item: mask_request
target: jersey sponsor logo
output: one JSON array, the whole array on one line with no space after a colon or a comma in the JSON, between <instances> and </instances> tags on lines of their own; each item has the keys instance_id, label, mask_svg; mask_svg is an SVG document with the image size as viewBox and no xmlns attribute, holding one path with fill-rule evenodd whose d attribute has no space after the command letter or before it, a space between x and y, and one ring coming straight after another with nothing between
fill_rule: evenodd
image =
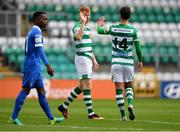
<instances>
[{"instance_id":1,"label":"jersey sponsor logo","mask_svg":"<svg viewBox=\"0 0 180 132\"><path fill-rule=\"evenodd\" d=\"M113 33L114 32L121 33L133 33L133 30L129 29L119 28L112 28Z\"/></svg>"},{"instance_id":2,"label":"jersey sponsor logo","mask_svg":"<svg viewBox=\"0 0 180 132\"><path fill-rule=\"evenodd\" d=\"M168 82L170 83L164 82L166 83L162 84L161 91L161 97L166 98L176 99L180 99L180 82Z\"/></svg>"},{"instance_id":3,"label":"jersey sponsor logo","mask_svg":"<svg viewBox=\"0 0 180 132\"><path fill-rule=\"evenodd\" d=\"M112 55L119 57L128 57L128 53L122 53L114 52Z\"/></svg>"}]
</instances>

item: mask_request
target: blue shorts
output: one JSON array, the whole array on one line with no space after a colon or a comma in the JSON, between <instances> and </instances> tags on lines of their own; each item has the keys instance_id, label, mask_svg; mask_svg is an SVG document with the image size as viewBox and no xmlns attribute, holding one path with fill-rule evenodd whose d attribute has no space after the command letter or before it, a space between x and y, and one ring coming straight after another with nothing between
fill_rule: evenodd
<instances>
[{"instance_id":1,"label":"blue shorts","mask_svg":"<svg viewBox=\"0 0 180 132\"><path fill-rule=\"evenodd\" d=\"M22 86L24 88L44 88L44 85L41 74L42 73L35 71L31 72L25 72L23 73Z\"/></svg>"}]
</instances>

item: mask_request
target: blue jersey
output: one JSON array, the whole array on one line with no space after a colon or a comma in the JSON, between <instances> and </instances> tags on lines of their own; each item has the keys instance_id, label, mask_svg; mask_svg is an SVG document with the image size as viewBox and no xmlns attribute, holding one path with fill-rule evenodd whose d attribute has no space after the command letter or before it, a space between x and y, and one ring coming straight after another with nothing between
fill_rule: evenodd
<instances>
[{"instance_id":1,"label":"blue jersey","mask_svg":"<svg viewBox=\"0 0 180 132\"><path fill-rule=\"evenodd\" d=\"M34 25L32 29L28 34L26 38L25 45L25 59L23 67L23 71L21 72L25 73L23 72L34 71L41 72L41 59L39 51L40 52L42 52L38 50L38 48L42 48L43 46L43 39L42 32L40 28L38 26Z\"/></svg>"}]
</instances>

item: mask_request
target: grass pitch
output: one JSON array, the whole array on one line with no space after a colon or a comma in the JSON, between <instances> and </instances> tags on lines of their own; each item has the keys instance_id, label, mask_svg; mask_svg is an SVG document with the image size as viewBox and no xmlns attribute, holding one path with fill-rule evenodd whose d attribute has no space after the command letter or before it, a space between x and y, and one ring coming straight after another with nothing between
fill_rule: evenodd
<instances>
[{"instance_id":1,"label":"grass pitch","mask_svg":"<svg viewBox=\"0 0 180 132\"><path fill-rule=\"evenodd\" d=\"M155 131L180 131L180 100L156 99L146 99L142 98L140 99L135 99L134 104L135 108L136 118L133 122L129 120L125 122L120 122L120 114L118 109L114 100L94 100L93 103L94 111L105 118L104 120L90 120L87 118L87 114L85 106L83 100L76 100L70 105L69 110L70 118L65 120L61 123L53 126L48 125L48 121L47 118L39 105L38 100L34 99L27 99L19 116L19 118L26 126L17 126L7 123L12 111L14 104L14 100L10 99L0 99L0 131ZM50 105L52 113L56 116L63 116L58 112L57 107L58 105L64 101L62 100L49 100ZM127 107L126 108L126 114L128 117ZM127 106L127 101L125 105Z\"/></svg>"}]
</instances>

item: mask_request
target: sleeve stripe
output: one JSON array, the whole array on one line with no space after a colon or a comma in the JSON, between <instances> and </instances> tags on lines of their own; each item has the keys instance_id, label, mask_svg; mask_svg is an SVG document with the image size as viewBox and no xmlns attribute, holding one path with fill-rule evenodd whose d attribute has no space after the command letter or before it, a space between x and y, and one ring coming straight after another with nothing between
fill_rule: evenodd
<instances>
[{"instance_id":1,"label":"sleeve stripe","mask_svg":"<svg viewBox=\"0 0 180 132\"><path fill-rule=\"evenodd\" d=\"M43 44L35 44L35 47L43 47Z\"/></svg>"}]
</instances>

